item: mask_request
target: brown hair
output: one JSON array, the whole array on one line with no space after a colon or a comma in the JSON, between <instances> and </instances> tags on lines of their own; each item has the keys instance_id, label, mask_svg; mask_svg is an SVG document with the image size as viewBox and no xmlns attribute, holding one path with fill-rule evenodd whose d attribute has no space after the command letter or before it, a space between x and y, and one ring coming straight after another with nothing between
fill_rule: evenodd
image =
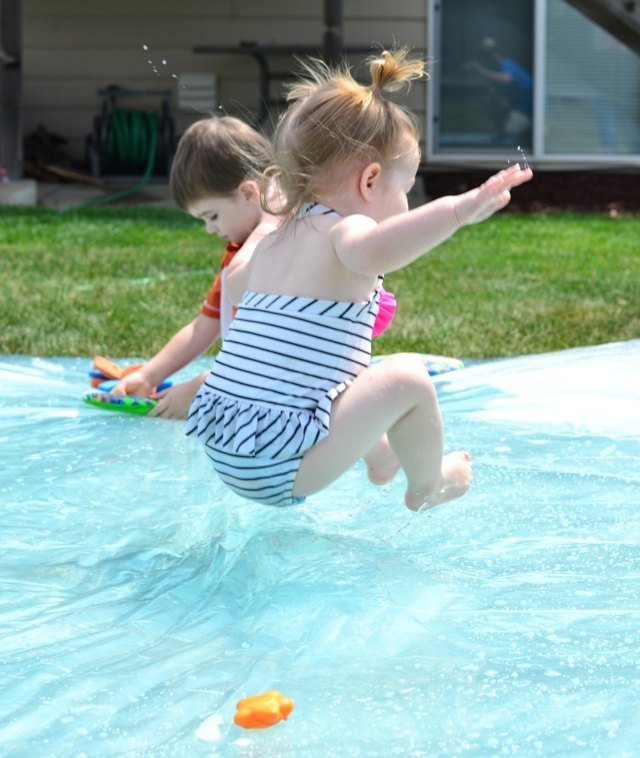
<instances>
[{"instance_id":1,"label":"brown hair","mask_svg":"<svg viewBox=\"0 0 640 758\"><path fill-rule=\"evenodd\" d=\"M249 178L257 180L273 159L269 141L252 127L239 119L227 116L202 119L192 124L184 133L179 142L172 164L170 176L170 186L174 202L183 210L196 201L212 196L223 196L231 194L244 180Z\"/></svg>"},{"instance_id":2,"label":"brown hair","mask_svg":"<svg viewBox=\"0 0 640 758\"><path fill-rule=\"evenodd\" d=\"M267 197L263 195L262 203L268 211L292 215L303 203L316 199L318 191L334 178L339 181L339 171L359 160L379 160L383 165L399 157L397 153L403 134L408 133L418 138L419 130L416 121L407 109L388 100L383 93L408 89L413 80L427 76L424 62L418 59L408 60L408 48L384 52L368 60L371 85L359 84L346 66L332 69L318 59L305 64L303 78L289 89L288 100L293 103L280 119L274 138L276 162L267 172L267 178L276 179L287 201L281 209L271 209Z\"/></svg>"}]
</instances>

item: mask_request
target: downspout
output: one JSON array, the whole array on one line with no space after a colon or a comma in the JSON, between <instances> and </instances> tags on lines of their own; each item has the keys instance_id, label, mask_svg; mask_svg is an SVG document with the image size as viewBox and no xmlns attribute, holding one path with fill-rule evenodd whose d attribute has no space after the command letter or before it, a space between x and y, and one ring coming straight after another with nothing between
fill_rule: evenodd
<instances>
[{"instance_id":1,"label":"downspout","mask_svg":"<svg viewBox=\"0 0 640 758\"><path fill-rule=\"evenodd\" d=\"M324 0L324 30L323 51L326 62L332 64L336 64L342 59L343 53L342 28L343 18L343 7L342 0Z\"/></svg>"}]
</instances>

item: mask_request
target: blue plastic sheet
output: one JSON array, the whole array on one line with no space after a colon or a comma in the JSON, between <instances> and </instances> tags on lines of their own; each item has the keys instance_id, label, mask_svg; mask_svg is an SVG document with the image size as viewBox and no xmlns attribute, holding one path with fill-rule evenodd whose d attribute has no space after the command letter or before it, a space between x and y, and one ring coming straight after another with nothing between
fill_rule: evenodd
<instances>
[{"instance_id":1,"label":"blue plastic sheet","mask_svg":"<svg viewBox=\"0 0 640 758\"><path fill-rule=\"evenodd\" d=\"M474 485L465 497L423 514L412 514L403 507L403 478L379 489L369 484L360 465L301 507L278 510L246 503L221 487L197 443L184 435L183 424L102 411L82 404L90 360L0 357L0 521L3 530L0 545L0 743L4 755L177 756L234 756L635 755L640 743L640 635L640 340L556 353L483 363L437 378L449 449L470 449L474 464ZM297 702L289 720L261 732L245 732L231 723L237 699L275 687Z\"/></svg>"}]
</instances>

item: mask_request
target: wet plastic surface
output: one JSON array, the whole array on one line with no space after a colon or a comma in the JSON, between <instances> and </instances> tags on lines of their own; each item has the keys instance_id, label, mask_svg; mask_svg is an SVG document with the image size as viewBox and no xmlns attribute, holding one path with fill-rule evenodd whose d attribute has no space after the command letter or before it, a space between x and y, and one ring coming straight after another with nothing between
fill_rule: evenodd
<instances>
[{"instance_id":1,"label":"wet plastic surface","mask_svg":"<svg viewBox=\"0 0 640 758\"><path fill-rule=\"evenodd\" d=\"M635 755L640 741L640 666L638 659L640 616L640 341L475 365L437 378L449 449L470 449L474 463L474 485L465 497L424 514L412 514L403 507L403 477L380 489L369 484L360 465L302 507L275 509L246 503L221 486L196 442L184 436L182 423L104 412L81 403L89 360L0 357L1 551L0 742L4 755L181 756ZM247 732L232 724L239 698L276 688L296 701L291 718L269 729Z\"/></svg>"}]
</instances>

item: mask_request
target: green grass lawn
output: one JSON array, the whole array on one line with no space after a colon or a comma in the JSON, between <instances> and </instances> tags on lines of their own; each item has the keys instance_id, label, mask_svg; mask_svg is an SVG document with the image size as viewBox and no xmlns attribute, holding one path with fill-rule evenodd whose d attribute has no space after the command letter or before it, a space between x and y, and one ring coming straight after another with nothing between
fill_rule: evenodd
<instances>
[{"instance_id":1,"label":"green grass lawn","mask_svg":"<svg viewBox=\"0 0 640 758\"><path fill-rule=\"evenodd\" d=\"M482 224L461 230L455 237L408 268L387 276L384 285L398 296L398 312L392 328L376 342L375 353L410 351L439 353L466 358L483 358L540 352L640 337L640 216L611 218L597 215L503 213ZM0 207L0 353L50 356L148 357L158 350L178 328L192 319L209 289L224 243L204 232L204 226L177 210L122 207L90 208L64 213L44 209Z\"/></svg>"}]
</instances>

